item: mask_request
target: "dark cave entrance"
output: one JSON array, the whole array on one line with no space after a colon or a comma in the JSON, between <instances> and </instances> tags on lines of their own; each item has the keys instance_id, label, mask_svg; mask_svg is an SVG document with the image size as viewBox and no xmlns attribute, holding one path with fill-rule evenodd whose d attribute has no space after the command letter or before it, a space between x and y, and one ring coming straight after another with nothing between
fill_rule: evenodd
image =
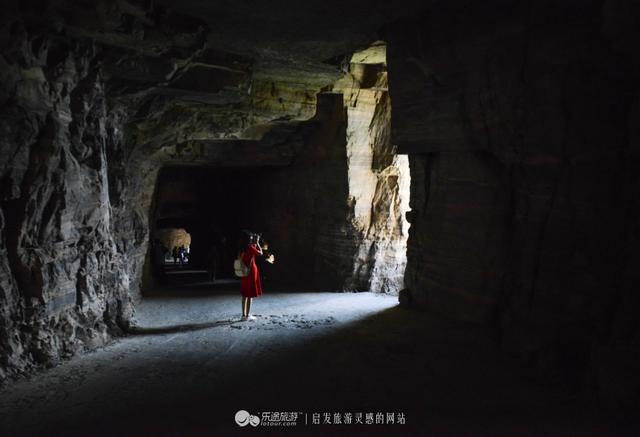
<instances>
[{"instance_id":1,"label":"dark cave entrance","mask_svg":"<svg viewBox=\"0 0 640 437\"><path fill-rule=\"evenodd\" d=\"M183 166L166 166L159 170L151 214L150 240L152 269L156 282L163 283L168 275L182 269L191 273L191 277L184 275L185 280L223 280L234 279L232 266L238 250L238 239L241 232L246 229L264 233L267 239L270 226L260 194L255 188L267 180L274 169L260 167L238 168ZM188 246L188 258L183 264L174 267L172 249L176 246Z\"/></svg>"}]
</instances>

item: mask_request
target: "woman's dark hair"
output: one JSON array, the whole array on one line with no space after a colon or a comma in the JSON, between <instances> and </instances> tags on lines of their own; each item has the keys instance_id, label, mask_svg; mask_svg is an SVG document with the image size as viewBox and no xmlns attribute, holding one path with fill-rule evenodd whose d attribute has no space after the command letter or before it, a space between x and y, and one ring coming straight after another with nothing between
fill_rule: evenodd
<instances>
[{"instance_id":1,"label":"woman's dark hair","mask_svg":"<svg viewBox=\"0 0 640 437\"><path fill-rule=\"evenodd\" d=\"M243 252L252 241L252 239L253 233L247 230L242 230L239 236L238 243L238 250Z\"/></svg>"}]
</instances>

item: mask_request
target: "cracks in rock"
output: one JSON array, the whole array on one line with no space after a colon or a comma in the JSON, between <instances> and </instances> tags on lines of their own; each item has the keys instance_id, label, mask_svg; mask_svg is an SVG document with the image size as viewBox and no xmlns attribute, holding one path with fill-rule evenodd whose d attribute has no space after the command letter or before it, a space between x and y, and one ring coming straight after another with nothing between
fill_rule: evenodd
<instances>
[{"instance_id":1,"label":"cracks in rock","mask_svg":"<svg viewBox=\"0 0 640 437\"><path fill-rule=\"evenodd\" d=\"M29 164L21 182L20 197L15 199L3 202L3 209L6 213L6 229L10 229L6 234L6 243L10 267L19 289L23 297L27 298L34 297L44 304L43 295L43 282L39 268L37 256L31 260L36 265L30 265L25 257L28 258L24 253L25 240L26 236L23 229L28 216L27 211L33 194L32 189L37 179L41 178L44 165L41 149L47 138L53 136L54 126L52 117L49 115L45 124L40 130L38 138L29 155Z\"/></svg>"}]
</instances>

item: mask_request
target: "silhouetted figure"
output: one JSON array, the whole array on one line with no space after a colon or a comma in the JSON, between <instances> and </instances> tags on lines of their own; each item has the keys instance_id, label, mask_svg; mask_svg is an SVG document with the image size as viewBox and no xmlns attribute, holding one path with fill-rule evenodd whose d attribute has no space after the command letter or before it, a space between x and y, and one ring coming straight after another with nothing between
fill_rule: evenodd
<instances>
[{"instance_id":1,"label":"silhouetted figure","mask_svg":"<svg viewBox=\"0 0 640 437\"><path fill-rule=\"evenodd\" d=\"M184 265L186 262L186 250L184 245L182 245L178 248L178 252L179 260L180 265Z\"/></svg>"},{"instance_id":2,"label":"silhouetted figure","mask_svg":"<svg viewBox=\"0 0 640 437\"><path fill-rule=\"evenodd\" d=\"M174 264L177 264L178 262L179 255L179 251L177 246L174 246L172 250L172 257L174 261Z\"/></svg>"}]
</instances>

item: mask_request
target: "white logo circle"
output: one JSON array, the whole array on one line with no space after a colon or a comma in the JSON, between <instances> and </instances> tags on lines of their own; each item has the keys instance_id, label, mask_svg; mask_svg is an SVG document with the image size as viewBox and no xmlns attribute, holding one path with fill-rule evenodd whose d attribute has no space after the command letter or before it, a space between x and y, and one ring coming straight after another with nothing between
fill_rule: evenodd
<instances>
[{"instance_id":1,"label":"white logo circle","mask_svg":"<svg viewBox=\"0 0 640 437\"><path fill-rule=\"evenodd\" d=\"M246 426L246 425L250 424L254 427L258 426L260 422L259 416L251 415L247 410L239 410L235 415L235 420L238 425L242 427Z\"/></svg>"},{"instance_id":2,"label":"white logo circle","mask_svg":"<svg viewBox=\"0 0 640 437\"><path fill-rule=\"evenodd\" d=\"M254 415L251 415L249 419L249 423L254 427L256 427L259 425L260 421L259 417Z\"/></svg>"}]
</instances>

